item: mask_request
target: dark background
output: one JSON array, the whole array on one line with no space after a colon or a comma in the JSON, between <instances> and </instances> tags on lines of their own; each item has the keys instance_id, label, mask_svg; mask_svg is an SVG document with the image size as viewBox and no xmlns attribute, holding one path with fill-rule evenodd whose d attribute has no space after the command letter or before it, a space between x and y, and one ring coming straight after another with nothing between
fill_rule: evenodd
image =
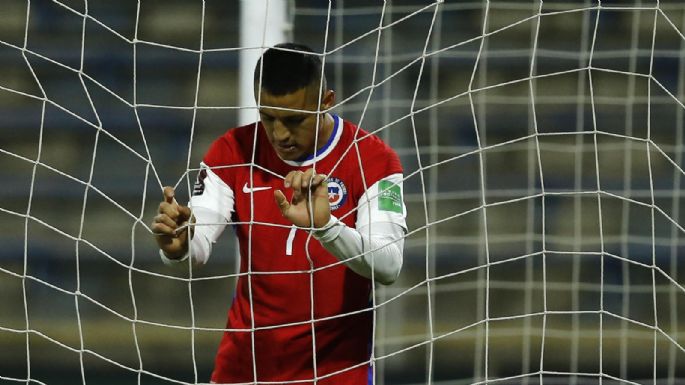
<instances>
[{"instance_id":1,"label":"dark background","mask_svg":"<svg viewBox=\"0 0 685 385\"><path fill-rule=\"evenodd\" d=\"M375 288L377 315L375 350L378 384L463 384L508 377L503 383L644 383L682 384L685 377L685 275L682 200L685 57L685 5L675 1L563 1L444 1L343 1L295 1L291 3L292 39L324 52L328 81L339 97L335 112L384 138L399 153L405 168L405 199L409 215L402 277L392 286ZM237 122L238 95L239 1L99 1L1 0L0 15L0 383L89 384L166 384L207 382L235 283L236 255L232 233L227 231L206 267L173 269L161 264L148 228L165 185L177 185L181 201L186 201L199 161L213 139Z\"/></svg>"}]
</instances>

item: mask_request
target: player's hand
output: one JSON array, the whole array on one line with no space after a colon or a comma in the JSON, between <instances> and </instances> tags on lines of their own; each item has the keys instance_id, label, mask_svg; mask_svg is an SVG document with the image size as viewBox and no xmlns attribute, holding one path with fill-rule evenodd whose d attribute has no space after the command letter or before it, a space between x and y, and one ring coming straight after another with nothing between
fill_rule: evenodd
<instances>
[{"instance_id":1,"label":"player's hand","mask_svg":"<svg viewBox=\"0 0 685 385\"><path fill-rule=\"evenodd\" d=\"M188 246L188 227L177 232L178 227L186 226L191 217L191 211L189 207L179 205L174 198L175 194L173 187L166 186L163 191L164 199L159 205L158 214L154 218L151 229L160 248L170 259L177 259L182 257L187 252Z\"/></svg>"},{"instance_id":2,"label":"player's hand","mask_svg":"<svg viewBox=\"0 0 685 385\"><path fill-rule=\"evenodd\" d=\"M328 195L328 189L325 175L314 173L314 169L309 169L304 172L300 171L292 171L285 177L284 187L293 189L292 201L288 202L284 194L281 190L275 190L274 196L283 216L299 227L306 227L321 228L325 226L330 219L330 207ZM310 210L310 202L313 209L313 216ZM311 220L313 217L313 225Z\"/></svg>"}]
</instances>

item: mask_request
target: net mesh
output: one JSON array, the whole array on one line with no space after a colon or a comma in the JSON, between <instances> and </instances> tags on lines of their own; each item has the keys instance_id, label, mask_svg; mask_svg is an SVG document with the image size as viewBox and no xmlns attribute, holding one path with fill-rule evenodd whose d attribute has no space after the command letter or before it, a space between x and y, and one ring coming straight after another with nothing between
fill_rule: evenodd
<instances>
[{"instance_id":1,"label":"net mesh","mask_svg":"<svg viewBox=\"0 0 685 385\"><path fill-rule=\"evenodd\" d=\"M408 226L402 274L396 284L373 288L374 338L371 360L377 384L589 383L678 384L685 378L685 305L681 201L685 80L685 6L676 1L626 1L386 2L382 4L341 0L323 5L308 0L289 3L293 40L321 48L330 84L339 96L334 112L380 136L398 152L403 163ZM208 380L236 277L235 240L225 235L205 268L170 269L160 263L148 228L165 184L176 185L180 201L187 201L200 159L211 141L234 123L242 106L237 102L237 69L239 51L265 47L241 47L237 39L237 5L229 2L7 1L0 16L0 106L2 113L0 220L0 339L0 381L8 383L60 384L64 383L133 384L202 383Z\"/></svg>"}]
</instances>

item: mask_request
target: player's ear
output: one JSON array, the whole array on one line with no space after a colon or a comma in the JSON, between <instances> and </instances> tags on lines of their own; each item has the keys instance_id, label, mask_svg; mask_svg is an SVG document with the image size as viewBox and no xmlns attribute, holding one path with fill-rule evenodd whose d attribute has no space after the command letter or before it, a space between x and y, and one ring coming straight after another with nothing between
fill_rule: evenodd
<instances>
[{"instance_id":1,"label":"player's ear","mask_svg":"<svg viewBox=\"0 0 685 385\"><path fill-rule=\"evenodd\" d=\"M327 110L333 107L335 103L335 93L333 90L329 89L324 92L321 105L321 110Z\"/></svg>"}]
</instances>

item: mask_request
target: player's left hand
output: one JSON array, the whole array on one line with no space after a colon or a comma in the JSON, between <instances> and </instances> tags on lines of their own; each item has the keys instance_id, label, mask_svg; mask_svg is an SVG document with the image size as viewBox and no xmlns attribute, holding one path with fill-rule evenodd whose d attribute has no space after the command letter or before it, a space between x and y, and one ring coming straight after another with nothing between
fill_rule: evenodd
<instances>
[{"instance_id":1,"label":"player's left hand","mask_svg":"<svg viewBox=\"0 0 685 385\"><path fill-rule=\"evenodd\" d=\"M281 190L275 190L274 196L283 216L299 227L306 227L321 228L325 226L330 219L330 208L326 175L314 173L314 169L309 169L305 171L292 171L285 177L284 186L293 189L293 197L289 203L284 194ZM310 200L313 211L313 216L310 210ZM313 225L311 220L313 217Z\"/></svg>"}]
</instances>

